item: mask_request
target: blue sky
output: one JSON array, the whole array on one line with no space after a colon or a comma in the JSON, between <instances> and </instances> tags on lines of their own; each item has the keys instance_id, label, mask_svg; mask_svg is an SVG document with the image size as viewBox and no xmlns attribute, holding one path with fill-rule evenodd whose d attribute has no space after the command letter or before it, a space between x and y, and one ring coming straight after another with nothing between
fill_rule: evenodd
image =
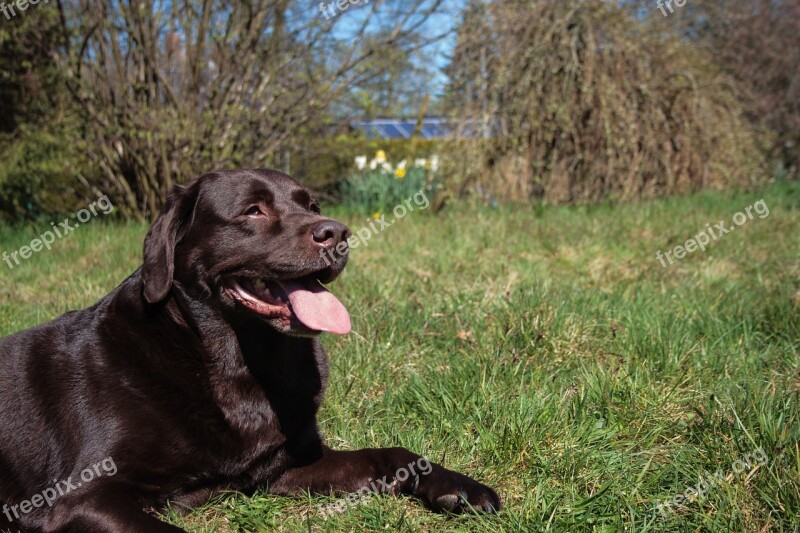
<instances>
[{"instance_id":1,"label":"blue sky","mask_svg":"<svg viewBox=\"0 0 800 533\"><path fill-rule=\"evenodd\" d=\"M426 55L433 60L433 65L425 65L433 71L435 92L442 93L447 80L442 70L447 64L451 53L455 45L456 39L454 31L459 20L461 11L467 0L444 0L442 9L439 13L428 18L422 25L422 33L427 36L449 34L446 38L438 41L425 50ZM338 38L347 39L357 31L374 3L365 4L366 0L361 0L364 4L351 7L346 11L337 14L335 33ZM388 5L378 7L371 24L371 29L377 29L391 25L393 21L388 14ZM319 0L313 0L320 17L324 17L319 11ZM326 0L326 4L331 3L335 4L335 0Z\"/></svg>"}]
</instances>

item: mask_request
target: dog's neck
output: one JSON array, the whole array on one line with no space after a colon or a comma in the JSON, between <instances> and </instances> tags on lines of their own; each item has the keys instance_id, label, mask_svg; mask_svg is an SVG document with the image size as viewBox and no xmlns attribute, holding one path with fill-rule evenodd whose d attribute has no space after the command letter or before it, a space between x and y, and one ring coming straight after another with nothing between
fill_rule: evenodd
<instances>
[{"instance_id":1,"label":"dog's neck","mask_svg":"<svg viewBox=\"0 0 800 533\"><path fill-rule=\"evenodd\" d=\"M209 380L216 400L223 408L229 422L247 433L259 431L267 418L273 417L285 431L291 433L293 426L303 426L303 419L292 420L282 414L303 412L312 420L322 400L328 379L328 361L318 337L296 337L283 334L257 318L245 319L240 316L227 316L210 302L191 296L176 282L170 297L163 304L162 313L179 327L190 329L196 337L210 370ZM281 405L286 398L293 398L294 405ZM230 387L230 382L236 382L237 387Z\"/></svg>"}]
</instances>

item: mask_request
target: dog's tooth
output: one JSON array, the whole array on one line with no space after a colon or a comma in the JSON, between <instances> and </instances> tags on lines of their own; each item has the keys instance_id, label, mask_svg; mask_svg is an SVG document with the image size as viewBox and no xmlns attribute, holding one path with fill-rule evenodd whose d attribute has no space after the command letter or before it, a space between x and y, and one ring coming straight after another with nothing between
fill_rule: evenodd
<instances>
[{"instance_id":1,"label":"dog's tooth","mask_svg":"<svg viewBox=\"0 0 800 533\"><path fill-rule=\"evenodd\" d=\"M266 288L266 283L262 280L260 279L255 281L255 287L259 289L260 290L265 290Z\"/></svg>"}]
</instances>

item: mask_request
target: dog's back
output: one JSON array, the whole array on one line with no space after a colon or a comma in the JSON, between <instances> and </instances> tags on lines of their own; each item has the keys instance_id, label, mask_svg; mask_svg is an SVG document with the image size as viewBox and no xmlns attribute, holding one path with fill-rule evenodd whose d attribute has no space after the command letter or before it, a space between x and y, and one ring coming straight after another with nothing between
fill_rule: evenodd
<instances>
[{"instance_id":1,"label":"dog's back","mask_svg":"<svg viewBox=\"0 0 800 533\"><path fill-rule=\"evenodd\" d=\"M75 426L66 432L62 431L67 420L62 417L64 399L56 391L77 384L73 366L63 364L64 360L76 355L68 349L70 333L80 321L80 314L71 313L53 321L0 340L0 426L3 432L0 441L0 502L25 500L42 490L54 477L58 477L64 446L59 442L75 436ZM8 513L15 521L15 526L25 522ZM9 520L6 514L0 520Z\"/></svg>"}]
</instances>

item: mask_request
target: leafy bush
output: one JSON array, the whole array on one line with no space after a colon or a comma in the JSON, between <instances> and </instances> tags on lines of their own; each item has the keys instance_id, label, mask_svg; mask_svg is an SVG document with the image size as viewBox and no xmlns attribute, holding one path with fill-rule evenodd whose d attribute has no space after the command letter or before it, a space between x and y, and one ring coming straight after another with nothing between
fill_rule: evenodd
<instances>
[{"instance_id":1,"label":"leafy bush","mask_svg":"<svg viewBox=\"0 0 800 533\"><path fill-rule=\"evenodd\" d=\"M0 140L3 148L0 152L0 219L9 222L17 222L76 211L85 205L85 201L91 194L82 173L87 165L79 146L64 140L70 137L64 132L68 127L63 124L56 124L48 130L21 127L13 137L9 136Z\"/></svg>"}]
</instances>

